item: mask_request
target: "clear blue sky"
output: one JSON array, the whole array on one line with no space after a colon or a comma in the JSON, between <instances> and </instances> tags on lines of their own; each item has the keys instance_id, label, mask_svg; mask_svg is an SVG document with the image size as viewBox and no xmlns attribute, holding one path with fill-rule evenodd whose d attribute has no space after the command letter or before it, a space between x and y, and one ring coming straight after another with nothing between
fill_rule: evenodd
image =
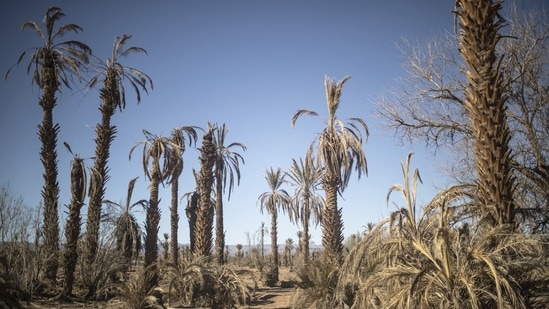
<instances>
[{"instance_id":1,"label":"clear blue sky","mask_svg":"<svg viewBox=\"0 0 549 309\"><path fill-rule=\"evenodd\" d=\"M350 74L352 78L345 84L338 118L362 117L370 127L370 138L364 146L370 174L358 181L355 176L338 204L343 207L344 236L363 230L366 224L383 218L394 208L386 207L385 199L389 186L402 182L400 164L411 150L415 151L414 166L420 168L424 182L420 199L430 200L434 186L443 182L437 172L437 158L425 152L424 145L402 146L395 143L391 132L384 131L372 115L375 107L372 100L395 86L399 77L403 77L402 57L395 45L402 37L422 40L453 28L453 1L428 0L296 1L31 1L3 1L0 12L0 29L3 40L0 67L3 76L24 49L43 45L31 30L20 31L22 23L28 20L41 22L48 6L59 6L66 15L57 25L76 23L85 30L78 35L65 37L85 42L101 60L110 57L114 37L123 34L134 35L128 44L145 48L149 55L135 54L121 62L146 72L154 81L154 90L144 96L139 107L128 86L127 109L113 117L118 133L113 143L109 162L110 172L106 198L119 202L125 199L128 181L139 175L133 199L148 199L147 183L142 170L139 150L130 162L127 157L131 146L143 139L142 129L168 136L172 128L184 125L206 126L207 122L227 124L230 129L227 142L243 142L247 147L240 186L235 188L230 201L225 200L226 244L247 243L245 232L253 236L263 220L270 227L269 215L261 215L256 202L259 195L269 189L263 175L268 167L288 169L292 159L303 156L309 144L324 125L323 118L308 117L300 119L293 130L290 126L291 117L299 108L314 109L324 117L327 113L323 80L325 75L338 79ZM28 205L39 205L43 169L38 156L40 145L36 130L42 116L38 101L40 93L27 74L26 63L13 70L8 79L0 83L0 139L2 147L0 165L0 184L9 183L14 194L23 196ZM67 141L81 157L92 157L94 153L94 126L100 121L98 89L89 90L82 87L73 91L63 89L54 112L54 121L61 125L58 146L61 224L65 223L65 206L70 200L69 168L72 157L61 144ZM185 168L179 187L182 194L193 190L192 168L198 169L198 151L190 149L184 154ZM160 234L169 231L169 215L170 191L168 186L160 190L162 215ZM296 228L282 215L279 220L279 243L290 237L297 243ZM179 243L189 243L188 226L183 204L180 209ZM321 244L321 232L320 227L312 231L312 241Z\"/></svg>"}]
</instances>

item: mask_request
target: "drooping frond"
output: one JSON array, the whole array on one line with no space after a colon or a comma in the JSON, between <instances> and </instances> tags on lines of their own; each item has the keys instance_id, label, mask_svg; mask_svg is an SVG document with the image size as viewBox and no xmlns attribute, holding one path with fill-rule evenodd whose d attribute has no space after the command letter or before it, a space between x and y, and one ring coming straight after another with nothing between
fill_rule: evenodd
<instances>
[{"instance_id":1,"label":"drooping frond","mask_svg":"<svg viewBox=\"0 0 549 309\"><path fill-rule=\"evenodd\" d=\"M305 115L310 116L319 116L318 113L317 113L313 111L304 109L301 109L297 111L292 118L291 123L292 128L294 127L296 122L298 118Z\"/></svg>"}]
</instances>

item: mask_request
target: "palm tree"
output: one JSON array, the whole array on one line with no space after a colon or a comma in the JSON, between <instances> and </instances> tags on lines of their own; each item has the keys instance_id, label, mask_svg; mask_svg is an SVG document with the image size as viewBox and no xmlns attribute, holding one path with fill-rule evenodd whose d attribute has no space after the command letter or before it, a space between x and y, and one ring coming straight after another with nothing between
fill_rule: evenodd
<instances>
[{"instance_id":1,"label":"palm tree","mask_svg":"<svg viewBox=\"0 0 549 309\"><path fill-rule=\"evenodd\" d=\"M213 143L216 150L215 172L216 194L215 206L216 220L216 261L218 265L224 264L224 255L225 239L223 219L223 193L228 190L228 200L234 187L235 173L237 184L240 182L240 167L239 162L244 163L244 159L239 153L232 151L232 148L238 147L245 152L247 147L242 143L234 142L225 146L225 140L229 130L224 123L222 126L217 128L213 137Z\"/></svg>"},{"instance_id":2,"label":"palm tree","mask_svg":"<svg viewBox=\"0 0 549 309\"><path fill-rule=\"evenodd\" d=\"M300 222L303 228L302 235L299 239L300 251L303 255L303 260L306 266L309 260L309 223L311 218L316 226L319 223L321 218L322 210L324 206L324 199L315 192L321 186L322 174L322 168L314 161L312 150L311 146L306 153L305 159L300 158L298 163L294 158L289 170L286 174L289 178L289 182L296 188L293 199L290 220L294 222Z\"/></svg>"},{"instance_id":3,"label":"palm tree","mask_svg":"<svg viewBox=\"0 0 549 309\"><path fill-rule=\"evenodd\" d=\"M58 206L59 194L57 158L56 148L57 144L57 137L60 129L59 124L53 124L53 111L57 103L56 94L62 84L69 89L73 74L78 75L80 69L88 61L91 50L88 46L78 41L73 40L56 43L56 40L71 32L77 33L83 29L79 26L74 24L66 24L54 29L55 23L66 15L59 8L51 6L47 11L43 21L45 29L41 29L35 21L24 22L21 29L31 29L44 40L44 46L31 48L23 52L18 59L16 66L29 56L30 60L27 67L27 73L32 72L32 81L44 92L39 102L43 113L42 123L38 126L39 130L39 138L41 142L40 158L44 167L42 195L44 206L44 258L45 262L44 273L45 280L55 281L58 267L59 245L59 223ZM7 78L12 68L5 74Z\"/></svg>"},{"instance_id":4,"label":"palm tree","mask_svg":"<svg viewBox=\"0 0 549 309\"><path fill-rule=\"evenodd\" d=\"M69 212L65 229L66 243L63 256L64 280L62 293L63 297L67 298L71 296L75 277L75 271L78 258L77 246L80 233L81 216L80 212L85 200L87 183L87 177L84 160L73 153L68 143L63 144L73 156L73 160L71 166L71 200L69 208Z\"/></svg>"},{"instance_id":5,"label":"palm tree","mask_svg":"<svg viewBox=\"0 0 549 309\"><path fill-rule=\"evenodd\" d=\"M110 200L105 200L104 203L117 208L118 212L114 220L116 243L117 249L125 259L124 263L127 269L132 259L137 260L142 244L142 231L134 214L133 209L139 206L147 210L149 202L144 199L142 199L132 204L132 197L135 184L139 177L135 177L129 181L125 204L116 203Z\"/></svg>"},{"instance_id":6,"label":"palm tree","mask_svg":"<svg viewBox=\"0 0 549 309\"><path fill-rule=\"evenodd\" d=\"M303 240L303 231L299 230L296 233L297 238L298 240L298 244L297 255L300 256L302 255L304 251Z\"/></svg>"},{"instance_id":7,"label":"palm tree","mask_svg":"<svg viewBox=\"0 0 549 309\"><path fill-rule=\"evenodd\" d=\"M170 183L173 172L178 163L173 151L177 151L178 146L169 138L155 135L143 129L145 140L136 144L131 148L129 156L130 160L132 153L137 146L143 145L142 162L143 168L146 178L151 182L149 187L150 193L149 202L146 213L146 221L145 228L146 232L145 239L145 251L144 266L147 267L151 266L151 271L157 271L153 264L157 261L158 255L158 236L160 216L159 201L159 185L165 181ZM150 284L154 286L158 283L156 274Z\"/></svg>"},{"instance_id":8,"label":"palm tree","mask_svg":"<svg viewBox=\"0 0 549 309\"><path fill-rule=\"evenodd\" d=\"M504 22L498 13L502 6L501 1L481 0L458 0L456 4L456 11L461 29L460 34L460 45L459 52L469 67L465 73L468 83L464 105L469 116L472 130L473 142L474 163L477 173L477 180L480 193L481 204L488 208L492 214L494 221L500 224L512 224L514 220L514 207L513 195L515 179L512 173L512 157L509 142L511 136L507 119L507 110L505 90L506 86L503 76L499 68L502 59L496 55L495 48L502 36L498 33Z\"/></svg>"},{"instance_id":9,"label":"palm tree","mask_svg":"<svg viewBox=\"0 0 549 309\"><path fill-rule=\"evenodd\" d=\"M183 195L182 198L186 198L187 202L186 206L185 211L188 221L189 226L190 244L190 251L195 254L195 245L194 234L196 223L198 209L199 195L198 191L199 181L199 174L193 168L193 174L196 186L194 191L188 192Z\"/></svg>"},{"instance_id":10,"label":"palm tree","mask_svg":"<svg viewBox=\"0 0 549 309\"><path fill-rule=\"evenodd\" d=\"M337 194L343 192L348 184L353 168L358 172L358 179L362 173L367 174L367 163L362 146L363 140L361 129L363 129L367 139L369 132L366 124L362 118L350 118L346 123L336 118L336 113L339 106L342 89L345 82L349 80L350 75L337 82L326 77L325 81L328 115L325 128L317 137L318 158L323 169L322 182L325 193L326 206L323 211L321 223L322 231L322 243L327 262L335 266L341 264L343 247L343 224L341 216L341 210L337 205ZM291 122L293 128L299 116L308 115L319 116L315 111L300 109L294 115Z\"/></svg>"},{"instance_id":11,"label":"palm tree","mask_svg":"<svg viewBox=\"0 0 549 309\"><path fill-rule=\"evenodd\" d=\"M292 259L291 252L294 248L293 243L293 239L291 238L287 238L289 239L286 239L284 252L285 254L285 266L292 266Z\"/></svg>"},{"instance_id":12,"label":"palm tree","mask_svg":"<svg viewBox=\"0 0 549 309\"><path fill-rule=\"evenodd\" d=\"M198 208L196 216L196 224L194 232L195 251L193 253L197 255L207 257L211 256L212 247L213 227L213 209L211 201L212 186L214 181L213 171L216 160L216 149L213 141L213 137L216 127L208 123L208 128L203 137L202 146L200 149L200 167L198 188L199 198Z\"/></svg>"},{"instance_id":13,"label":"palm tree","mask_svg":"<svg viewBox=\"0 0 549 309\"><path fill-rule=\"evenodd\" d=\"M272 277L272 282L276 283L278 280L278 267L279 263L277 239L277 215L279 210L285 212L289 210L291 201L291 198L287 192L283 189L281 187L285 181L285 176L282 172L280 167L275 170L271 167L266 173L265 178L269 187L270 191L265 192L260 195L257 201L260 206L261 214L265 209L271 216L271 235Z\"/></svg>"},{"instance_id":14,"label":"palm tree","mask_svg":"<svg viewBox=\"0 0 549 309\"><path fill-rule=\"evenodd\" d=\"M239 260L243 255L242 251L243 245L239 243L236 246L237 251L236 255Z\"/></svg>"},{"instance_id":15,"label":"palm tree","mask_svg":"<svg viewBox=\"0 0 549 309\"><path fill-rule=\"evenodd\" d=\"M102 82L100 93L101 103L99 109L101 113L101 123L96 125L96 144L94 166L91 174L89 194L89 201L86 231L86 264L91 265L94 261L99 239L99 231L102 202L104 198L108 176L108 161L110 154L110 147L116 133L116 126L111 124L111 119L118 108L121 112L126 106L126 99L124 83L127 80L137 95L137 104L141 101L140 88L147 93L147 83L152 87L152 80L145 74L139 70L131 67L125 67L119 62L120 58L125 57L132 53L147 53L144 49L137 47L126 47L125 45L132 36L124 35L115 38L111 57L104 63L98 59L98 73L89 82L90 87L95 86L97 82Z\"/></svg>"},{"instance_id":16,"label":"palm tree","mask_svg":"<svg viewBox=\"0 0 549 309\"><path fill-rule=\"evenodd\" d=\"M185 149L186 139L190 147L194 141L195 144L197 139L196 127L187 126L183 126L172 130L171 138L174 144L178 146L174 149L175 161L176 163L173 170L173 174L171 177L171 197L170 218L171 232L170 230L171 237L170 241L171 253L170 258L172 263L176 265L178 264L179 245L178 244L178 226L179 222L178 205L179 198L178 196L179 178L183 170L183 154Z\"/></svg>"}]
</instances>

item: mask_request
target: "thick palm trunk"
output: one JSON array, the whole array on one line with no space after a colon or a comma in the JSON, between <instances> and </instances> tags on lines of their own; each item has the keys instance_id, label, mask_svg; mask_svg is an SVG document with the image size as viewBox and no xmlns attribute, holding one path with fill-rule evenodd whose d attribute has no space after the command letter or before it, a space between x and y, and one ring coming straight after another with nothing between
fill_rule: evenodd
<instances>
[{"instance_id":1,"label":"thick palm trunk","mask_svg":"<svg viewBox=\"0 0 549 309\"><path fill-rule=\"evenodd\" d=\"M145 267L151 265L157 261L158 255L158 236L160 216L159 203L158 198L159 179L158 175L153 174L150 186L150 193L149 206L146 213L146 221L145 228L146 232L145 241L145 252L144 263Z\"/></svg>"},{"instance_id":2,"label":"thick palm trunk","mask_svg":"<svg viewBox=\"0 0 549 309\"><path fill-rule=\"evenodd\" d=\"M96 125L96 144L94 165L90 177L89 200L86 230L85 269L90 269L95 260L97 250L98 250L100 220L101 215L102 201L104 200L106 183L108 179L108 169L107 165L110 154L110 145L115 136L116 131L116 127L111 125L111 118L114 114L119 98L119 91L114 74L109 72L106 78L104 87L101 91L101 97L102 103L99 109L102 116L101 124Z\"/></svg>"},{"instance_id":3,"label":"thick palm trunk","mask_svg":"<svg viewBox=\"0 0 549 309\"><path fill-rule=\"evenodd\" d=\"M271 252L272 260L271 279L273 283L279 282L279 259L277 239L277 211L278 210L274 209L271 214Z\"/></svg>"},{"instance_id":4,"label":"thick palm trunk","mask_svg":"<svg viewBox=\"0 0 549 309\"><path fill-rule=\"evenodd\" d=\"M225 239L223 217L223 193L222 195L223 185L222 181L223 175L223 161L218 158L216 166L216 208L215 212L216 218L216 238L215 242L216 252L216 262L219 266L225 263L224 253L225 243Z\"/></svg>"},{"instance_id":5,"label":"thick palm trunk","mask_svg":"<svg viewBox=\"0 0 549 309\"><path fill-rule=\"evenodd\" d=\"M75 277L75 271L78 258L77 248L80 231L81 218L80 213L82 207L84 203L86 188L85 189L86 181L83 177L85 177L84 168L81 159L74 159L71 170L71 202L69 208L69 213L65 230L66 242L64 254L64 274L63 295L67 297L71 296Z\"/></svg>"},{"instance_id":6,"label":"thick palm trunk","mask_svg":"<svg viewBox=\"0 0 549 309\"><path fill-rule=\"evenodd\" d=\"M342 236L343 227L340 208L338 210L337 201L337 188L338 182L333 180L329 175L325 175L324 180L324 185L326 200L326 206L323 212L321 221L322 233L323 254L326 259L326 261L335 267L337 267L342 264L343 241L343 234Z\"/></svg>"},{"instance_id":7,"label":"thick palm trunk","mask_svg":"<svg viewBox=\"0 0 549 309\"><path fill-rule=\"evenodd\" d=\"M178 210L178 177L173 179L171 186L171 197L170 220L171 227L170 252L170 259L173 264L178 266L179 255L178 232L179 217Z\"/></svg>"},{"instance_id":8,"label":"thick palm trunk","mask_svg":"<svg viewBox=\"0 0 549 309\"><path fill-rule=\"evenodd\" d=\"M198 206L199 195L196 191L192 193L192 194L190 202L186 209L186 213L188 220L189 225L190 243L190 249L192 253L196 253L195 244L195 234L196 222L197 218Z\"/></svg>"},{"instance_id":9,"label":"thick palm trunk","mask_svg":"<svg viewBox=\"0 0 549 309\"><path fill-rule=\"evenodd\" d=\"M503 22L497 13L501 8L501 0L494 3L490 0L460 0L457 12L460 22L461 32L459 52L469 67L466 75L469 85L466 92L465 107L470 119L474 141L474 153L481 203L489 209L496 209L494 220L500 224L514 223L514 203L513 198L514 178L511 172L511 151L509 147L510 133L507 121L503 78L499 70L499 60L495 52L496 45L501 37L498 32Z\"/></svg>"},{"instance_id":10,"label":"thick palm trunk","mask_svg":"<svg viewBox=\"0 0 549 309\"><path fill-rule=\"evenodd\" d=\"M213 167L215 163L215 148L212 142L212 130L210 129L204 136L202 146L200 150L201 155L200 160L199 196L199 204L194 237L195 245L195 254L208 257L211 256L213 231L213 211L211 203L211 194L213 182Z\"/></svg>"},{"instance_id":11,"label":"thick palm trunk","mask_svg":"<svg viewBox=\"0 0 549 309\"><path fill-rule=\"evenodd\" d=\"M303 214L302 222L303 228L303 233L302 238L300 241L300 247L299 245L302 255L303 253L303 260L306 266L309 260L309 221L310 217L309 206L307 205Z\"/></svg>"},{"instance_id":12,"label":"thick palm trunk","mask_svg":"<svg viewBox=\"0 0 549 309\"><path fill-rule=\"evenodd\" d=\"M59 194L57 156L56 150L57 140L57 136L59 132L59 124L53 124L53 110L56 105L56 101L55 94L58 89L58 83L55 72L55 65L53 62L53 56L47 55L43 67L44 93L40 101L40 105L43 110L43 118L42 123L39 127L39 138L42 144L40 152L41 161L44 167L44 185L42 190L42 194L44 205L44 220L43 224L44 234L44 278L49 281L55 281L59 263L58 259L59 255L59 223L58 204Z\"/></svg>"},{"instance_id":13,"label":"thick palm trunk","mask_svg":"<svg viewBox=\"0 0 549 309\"><path fill-rule=\"evenodd\" d=\"M151 178L149 206L146 213L145 233L146 232L144 245L145 249L144 266L151 275L147 284L148 288L152 288L158 286L158 276L156 263L158 258L158 236L160 216L158 191L160 182L159 162L153 162Z\"/></svg>"}]
</instances>

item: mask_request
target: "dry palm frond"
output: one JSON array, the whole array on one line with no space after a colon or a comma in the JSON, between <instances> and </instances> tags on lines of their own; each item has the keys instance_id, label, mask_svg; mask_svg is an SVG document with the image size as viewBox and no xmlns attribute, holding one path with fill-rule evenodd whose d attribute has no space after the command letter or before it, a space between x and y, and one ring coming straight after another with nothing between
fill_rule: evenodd
<instances>
[{"instance_id":1,"label":"dry palm frond","mask_svg":"<svg viewBox=\"0 0 549 309\"><path fill-rule=\"evenodd\" d=\"M465 185L455 186L441 192L422 210L417 219L410 214L415 203L415 190L405 193L413 187L410 181L405 181L406 185L397 187L406 197L407 206L405 211L399 210L397 216L393 216L381 222L351 251L341 270L338 288L338 296L341 300L349 283L359 283L354 292L354 308L531 308L535 306L542 308L547 305L548 293L539 288L548 284L547 269L547 260L543 258L544 246L544 236L517 233L504 225L489 228L472 218L470 208L476 207L476 187ZM408 175L406 167L403 175Z\"/></svg>"},{"instance_id":2,"label":"dry palm frond","mask_svg":"<svg viewBox=\"0 0 549 309\"><path fill-rule=\"evenodd\" d=\"M295 292L291 300L292 308L306 308L310 309L333 308L339 303L335 296L335 288L338 278L338 270L330 260L323 256L320 260L316 261L311 265L307 269L300 287Z\"/></svg>"},{"instance_id":3,"label":"dry palm frond","mask_svg":"<svg viewBox=\"0 0 549 309\"><path fill-rule=\"evenodd\" d=\"M214 308L231 308L236 306L245 305L250 296L249 289L246 285L231 267L227 265L210 265L206 257L200 256L197 259L186 264L176 265L170 264L166 265L167 276L169 283L169 301L170 305L180 302L182 305L207 306Z\"/></svg>"},{"instance_id":4,"label":"dry palm frond","mask_svg":"<svg viewBox=\"0 0 549 309\"><path fill-rule=\"evenodd\" d=\"M109 303L109 306L115 308L142 309L163 309L165 308L162 303L161 291L155 287L151 288L150 283L156 275L156 268L149 267L144 269L143 269L137 274L131 277L122 287L118 289L118 294L117 298Z\"/></svg>"}]
</instances>

